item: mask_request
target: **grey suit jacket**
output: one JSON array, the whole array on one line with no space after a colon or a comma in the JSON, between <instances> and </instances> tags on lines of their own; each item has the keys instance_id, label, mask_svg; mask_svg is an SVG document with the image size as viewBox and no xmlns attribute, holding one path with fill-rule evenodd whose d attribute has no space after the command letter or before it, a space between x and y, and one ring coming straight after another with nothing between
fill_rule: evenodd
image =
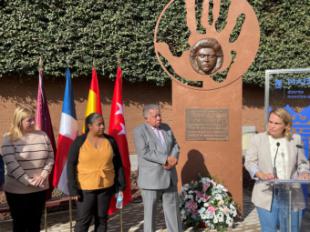
<instances>
[{"instance_id":1,"label":"grey suit jacket","mask_svg":"<svg viewBox=\"0 0 310 232\"><path fill-rule=\"evenodd\" d=\"M134 137L136 152L138 156L138 184L139 188L155 190L160 189L166 189L170 186L171 180L173 185L177 185L177 175L175 167L170 170L165 170L163 167L169 155L175 156L178 160L179 152L179 147L172 132L170 127L166 124L161 124L159 128L162 132L165 142L165 146L163 146L159 138L155 134L152 129L151 126L145 123L134 129Z\"/></svg>"},{"instance_id":2,"label":"grey suit jacket","mask_svg":"<svg viewBox=\"0 0 310 232\"><path fill-rule=\"evenodd\" d=\"M255 179L255 175L257 171L261 171L267 173L273 173L272 160L270 152L270 147L268 135L266 132L254 135L252 139L251 144L245 155L245 167L249 172L252 178ZM300 135L294 134L292 139L288 141L289 165L289 171L291 179L298 177L298 173L305 172L309 172L309 163L306 158L304 154L303 146L302 141ZM271 209L272 198L273 194L273 187L264 183L256 180L252 195L252 202L257 206L269 210ZM293 192L292 200L294 209L301 209L305 206L301 189L297 187Z\"/></svg>"}]
</instances>

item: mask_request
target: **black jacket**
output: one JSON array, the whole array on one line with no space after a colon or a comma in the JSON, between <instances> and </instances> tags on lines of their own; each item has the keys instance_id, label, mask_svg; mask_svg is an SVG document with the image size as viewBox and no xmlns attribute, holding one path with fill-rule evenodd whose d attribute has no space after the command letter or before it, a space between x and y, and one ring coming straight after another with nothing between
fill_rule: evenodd
<instances>
[{"instance_id":1,"label":"black jacket","mask_svg":"<svg viewBox=\"0 0 310 232\"><path fill-rule=\"evenodd\" d=\"M79 183L78 185L77 174L77 167L79 155L79 151L81 147L84 143L86 139L86 134L84 134L77 137L72 144L70 148L68 158L67 169L68 183L69 193L71 196L75 196L80 194ZM118 147L116 142L113 137L110 136L106 134L103 135L109 140L113 150L113 161L115 173L114 186L114 192L118 192L119 190L123 190L125 187L125 181L122 163Z\"/></svg>"}]
</instances>

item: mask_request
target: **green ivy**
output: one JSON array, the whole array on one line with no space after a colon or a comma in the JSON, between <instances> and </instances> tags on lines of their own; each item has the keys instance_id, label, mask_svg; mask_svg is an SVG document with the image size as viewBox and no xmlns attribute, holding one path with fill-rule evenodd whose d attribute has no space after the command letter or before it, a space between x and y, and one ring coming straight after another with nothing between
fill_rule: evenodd
<instances>
[{"instance_id":1,"label":"green ivy","mask_svg":"<svg viewBox=\"0 0 310 232\"><path fill-rule=\"evenodd\" d=\"M161 69L155 57L153 45L153 34L157 18L164 7L170 1L150 0L120 0L108 1L86 0L75 1L71 0L49 0L45 1L35 0L17 0L13 1L3 0L0 6L0 76L6 76L15 75L24 77L36 75L39 57L43 57L45 65L45 74L50 77L63 77L65 67L70 66L75 77L89 76L92 64L94 64L101 76L107 76L112 79L114 78L118 57L120 57L125 78L131 82L150 81L160 85L164 84L169 78ZM250 4L254 7L261 26L261 39L260 48L256 59L244 79L244 83L262 86L264 82L264 73L266 69L291 68L302 68L310 66L310 36L310 2L306 0L249 0ZM164 40L169 43L174 54L180 54L187 46L188 30L186 26L184 4L184 0L175 0L175 2L167 12L160 25L159 39ZM231 1L222 1L222 6L228 6ZM224 9L221 18L225 19ZM226 25L221 21L218 25Z\"/></svg>"}]
</instances>

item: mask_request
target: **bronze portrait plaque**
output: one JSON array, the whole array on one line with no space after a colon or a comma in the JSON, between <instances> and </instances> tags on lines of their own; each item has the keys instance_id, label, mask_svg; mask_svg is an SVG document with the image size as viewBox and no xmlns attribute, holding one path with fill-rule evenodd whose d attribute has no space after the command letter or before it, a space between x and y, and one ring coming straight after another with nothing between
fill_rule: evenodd
<instances>
[{"instance_id":1,"label":"bronze portrait plaque","mask_svg":"<svg viewBox=\"0 0 310 232\"><path fill-rule=\"evenodd\" d=\"M229 137L229 132L228 134L229 126L229 116L228 109L186 109L186 133L185 133L187 141L209 141L207 140L216 141L227 141Z\"/></svg>"},{"instance_id":2,"label":"bronze portrait plaque","mask_svg":"<svg viewBox=\"0 0 310 232\"><path fill-rule=\"evenodd\" d=\"M221 68L223 61L223 52L221 46L217 40L213 38L207 38L205 39L199 40L195 45L191 47L190 54L190 58L191 64L193 68L196 72L201 74L203 75L210 74L214 73Z\"/></svg>"}]
</instances>

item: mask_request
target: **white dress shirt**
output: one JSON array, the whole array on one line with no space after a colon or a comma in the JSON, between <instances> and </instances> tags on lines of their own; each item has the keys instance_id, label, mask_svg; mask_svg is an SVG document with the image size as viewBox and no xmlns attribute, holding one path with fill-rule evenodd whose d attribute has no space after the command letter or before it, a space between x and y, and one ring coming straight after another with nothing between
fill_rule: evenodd
<instances>
[{"instance_id":1,"label":"white dress shirt","mask_svg":"<svg viewBox=\"0 0 310 232\"><path fill-rule=\"evenodd\" d=\"M151 127L153 131L157 137L157 139L158 137L160 141L163 146L165 146L166 142L165 144L165 140L161 130L160 129L155 127Z\"/></svg>"}]
</instances>

